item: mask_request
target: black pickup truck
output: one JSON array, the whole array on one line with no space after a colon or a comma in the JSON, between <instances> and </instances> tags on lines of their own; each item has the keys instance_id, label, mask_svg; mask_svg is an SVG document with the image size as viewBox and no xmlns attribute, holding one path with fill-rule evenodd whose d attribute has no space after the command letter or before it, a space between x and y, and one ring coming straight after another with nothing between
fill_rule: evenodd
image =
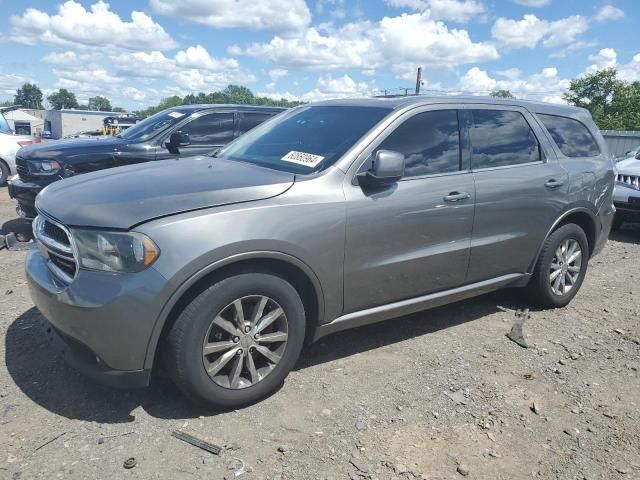
<instances>
[{"instance_id":1,"label":"black pickup truck","mask_svg":"<svg viewBox=\"0 0 640 480\"><path fill-rule=\"evenodd\" d=\"M23 218L35 218L35 198L39 191L49 184L71 176L103 169L143 162L205 154L225 145L243 133L285 109L279 108L242 105L186 105L165 110L145 119L116 136L62 140L24 147L16 154L16 167L18 175L9 181L9 195L18 201L16 210Z\"/></svg>"}]
</instances>

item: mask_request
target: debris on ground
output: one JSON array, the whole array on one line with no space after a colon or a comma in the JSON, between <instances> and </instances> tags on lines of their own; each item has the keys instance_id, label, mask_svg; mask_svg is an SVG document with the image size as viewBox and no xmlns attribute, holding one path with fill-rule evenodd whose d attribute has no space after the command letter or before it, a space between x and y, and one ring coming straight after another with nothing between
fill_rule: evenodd
<instances>
[{"instance_id":1,"label":"debris on ground","mask_svg":"<svg viewBox=\"0 0 640 480\"><path fill-rule=\"evenodd\" d=\"M124 461L123 466L126 469L130 469L134 468L137 464L137 460L133 457L130 457Z\"/></svg>"},{"instance_id":2,"label":"debris on ground","mask_svg":"<svg viewBox=\"0 0 640 480\"><path fill-rule=\"evenodd\" d=\"M12 251L23 251L28 250L32 248L33 244L32 242L21 242L17 237L15 233L11 232L4 237L4 243L7 250Z\"/></svg>"},{"instance_id":3,"label":"debris on ground","mask_svg":"<svg viewBox=\"0 0 640 480\"><path fill-rule=\"evenodd\" d=\"M530 348L524 336L523 331L524 321L530 318L529 308L527 308L523 310L518 310L515 312L516 320L511 329L509 333L506 334L507 337L515 343L524 348Z\"/></svg>"},{"instance_id":4,"label":"debris on ground","mask_svg":"<svg viewBox=\"0 0 640 480\"><path fill-rule=\"evenodd\" d=\"M222 451L221 447L197 438L189 434L179 430L172 431L172 436L187 443L204 450L217 455Z\"/></svg>"},{"instance_id":5,"label":"debris on ground","mask_svg":"<svg viewBox=\"0 0 640 480\"><path fill-rule=\"evenodd\" d=\"M530 408L532 412L533 412L537 415L539 415L541 411L538 403L534 401L531 406Z\"/></svg>"}]
</instances>

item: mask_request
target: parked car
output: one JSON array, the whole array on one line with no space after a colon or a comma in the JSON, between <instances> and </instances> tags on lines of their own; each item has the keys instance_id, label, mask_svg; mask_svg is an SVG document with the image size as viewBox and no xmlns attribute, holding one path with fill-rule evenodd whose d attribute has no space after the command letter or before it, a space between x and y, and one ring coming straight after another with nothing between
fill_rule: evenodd
<instances>
[{"instance_id":1,"label":"parked car","mask_svg":"<svg viewBox=\"0 0 640 480\"><path fill-rule=\"evenodd\" d=\"M613 226L614 229L618 229L626 222L640 222L640 151L634 155L617 163L616 167L617 171L617 178L614 196L614 203L617 210Z\"/></svg>"},{"instance_id":2,"label":"parked car","mask_svg":"<svg viewBox=\"0 0 640 480\"><path fill-rule=\"evenodd\" d=\"M50 185L38 196L34 232L38 247L27 255L26 272L33 300L45 317L46 333L76 368L111 385L144 387L160 358L177 384L189 397L220 407L236 407L260 399L278 387L296 363L305 339L318 339L330 333L419 311L506 287L527 287L532 301L545 308L565 307L581 288L589 259L604 247L613 219L614 170L603 139L587 111L573 107L499 99L414 97L330 101L296 107L254 129L213 155L96 172Z\"/></svg>"},{"instance_id":3,"label":"parked car","mask_svg":"<svg viewBox=\"0 0 640 480\"><path fill-rule=\"evenodd\" d=\"M116 136L71 139L25 148L15 157L19 179L12 180L9 185L9 195L18 201L18 213L27 218L33 218L35 214L34 204L36 195L46 186L61 179L93 171L155 160L170 159L207 153L228 143L235 138L268 118L281 112L283 108L228 105L188 105L165 110L138 123Z\"/></svg>"},{"instance_id":4,"label":"parked car","mask_svg":"<svg viewBox=\"0 0 640 480\"><path fill-rule=\"evenodd\" d=\"M5 112L18 108L19 107L4 107L0 108L0 186L6 186L8 178L16 173L16 162L15 164L16 153L21 147L33 143L34 138L26 135L16 135L11 129L4 116Z\"/></svg>"}]
</instances>

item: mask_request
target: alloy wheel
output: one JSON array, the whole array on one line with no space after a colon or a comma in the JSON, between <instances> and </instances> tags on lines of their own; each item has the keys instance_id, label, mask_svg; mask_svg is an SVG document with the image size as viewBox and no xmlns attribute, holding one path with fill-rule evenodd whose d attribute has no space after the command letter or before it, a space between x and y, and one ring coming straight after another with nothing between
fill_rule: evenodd
<instances>
[{"instance_id":1,"label":"alloy wheel","mask_svg":"<svg viewBox=\"0 0 640 480\"><path fill-rule=\"evenodd\" d=\"M562 241L556 250L550 268L549 279L552 291L555 295L562 296L567 294L575 285L579 278L582 266L582 248L577 240L570 238Z\"/></svg>"},{"instance_id":2,"label":"alloy wheel","mask_svg":"<svg viewBox=\"0 0 640 480\"><path fill-rule=\"evenodd\" d=\"M264 379L276 368L281 359L286 347L288 335L288 324L286 314L280 305L272 298L260 295L252 295L236 299L221 310L214 318L205 336L202 349L202 356L205 369L210 378L218 385L230 389L240 389L252 386Z\"/></svg>"}]
</instances>

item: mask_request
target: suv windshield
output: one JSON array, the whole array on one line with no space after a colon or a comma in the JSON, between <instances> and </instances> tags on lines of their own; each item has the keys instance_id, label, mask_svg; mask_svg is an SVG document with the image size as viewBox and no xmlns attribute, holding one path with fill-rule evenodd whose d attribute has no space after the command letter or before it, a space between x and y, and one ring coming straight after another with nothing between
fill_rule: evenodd
<instances>
[{"instance_id":1,"label":"suv windshield","mask_svg":"<svg viewBox=\"0 0 640 480\"><path fill-rule=\"evenodd\" d=\"M215 157L248 162L283 171L306 174L323 170L337 161L353 144L382 119L391 112L391 108L381 107L341 106L304 106L292 110L262 124L242 136L236 141L219 151Z\"/></svg>"},{"instance_id":2,"label":"suv windshield","mask_svg":"<svg viewBox=\"0 0 640 480\"><path fill-rule=\"evenodd\" d=\"M2 112L0 112L0 133L8 133L10 130L10 128Z\"/></svg>"},{"instance_id":3,"label":"suv windshield","mask_svg":"<svg viewBox=\"0 0 640 480\"><path fill-rule=\"evenodd\" d=\"M144 141L161 132L183 119L190 113L173 109L171 110L165 110L151 116L127 129L117 136L132 141Z\"/></svg>"}]
</instances>

